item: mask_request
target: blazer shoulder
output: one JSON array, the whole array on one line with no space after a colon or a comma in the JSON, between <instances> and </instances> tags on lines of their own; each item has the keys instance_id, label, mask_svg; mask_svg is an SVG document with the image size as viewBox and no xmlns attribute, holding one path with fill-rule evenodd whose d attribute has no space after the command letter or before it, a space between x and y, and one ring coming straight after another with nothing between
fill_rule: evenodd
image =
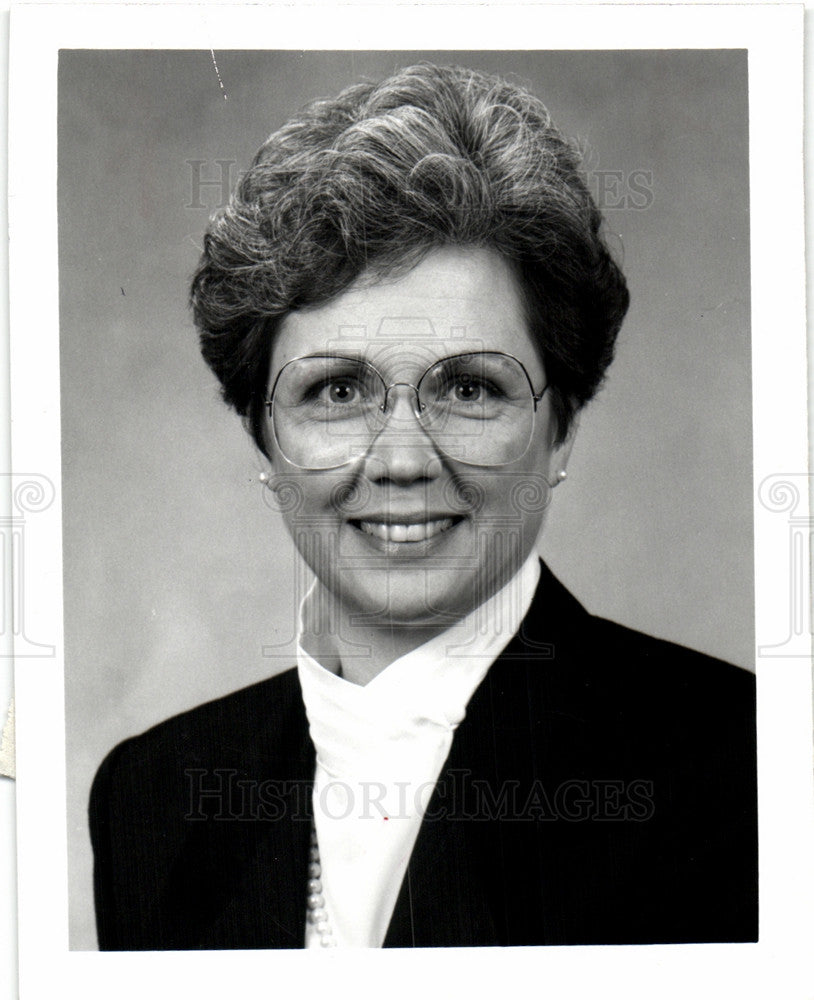
<instances>
[{"instance_id":1,"label":"blazer shoulder","mask_svg":"<svg viewBox=\"0 0 814 1000\"><path fill-rule=\"evenodd\" d=\"M267 759L276 745L290 745L292 737L301 735L306 723L296 668L290 668L277 675L189 709L122 741L109 752L98 769L91 792L91 801L100 796L118 776L146 770L159 775L166 766L177 767L180 761L187 767L206 766L221 763L225 766L234 762Z\"/></svg>"},{"instance_id":2,"label":"blazer shoulder","mask_svg":"<svg viewBox=\"0 0 814 1000\"><path fill-rule=\"evenodd\" d=\"M229 911L230 901L243 880L258 884L251 862L274 823L244 821L274 817L274 808L300 808L308 793L308 780L313 776L313 758L296 670L289 671L190 709L118 744L105 758L94 777L89 804L89 824L94 856L94 887L99 943L102 950L203 947L202 942L219 940L199 935L198 921L217 920Z\"/></svg>"},{"instance_id":3,"label":"blazer shoulder","mask_svg":"<svg viewBox=\"0 0 814 1000\"><path fill-rule=\"evenodd\" d=\"M666 683L671 679L687 681L702 680L707 686L719 684L725 687L745 690L754 689L754 676L750 671L680 644L644 633L592 613L582 605L541 560L541 579L529 614L523 625L523 633L536 641L538 646L548 644L556 657L558 648L578 658L590 675L595 671L605 675L611 667L618 683L626 676L639 681L645 674L659 675Z\"/></svg>"},{"instance_id":4,"label":"blazer shoulder","mask_svg":"<svg viewBox=\"0 0 814 1000\"><path fill-rule=\"evenodd\" d=\"M597 616L590 616L593 629L593 640L599 649L604 649L609 656L619 657L624 656L631 666L673 669L688 677L699 677L708 683L715 682L730 686L746 688L754 687L755 679L751 671L708 654L693 649L687 646L648 634Z\"/></svg>"},{"instance_id":5,"label":"blazer shoulder","mask_svg":"<svg viewBox=\"0 0 814 1000\"><path fill-rule=\"evenodd\" d=\"M741 737L753 743L756 720L756 676L749 670L674 642L652 636L601 618L592 618L587 650L592 664L589 671L596 693L607 699L608 704L624 705L625 709L650 718L663 727L692 725L722 736L731 728L741 731Z\"/></svg>"}]
</instances>

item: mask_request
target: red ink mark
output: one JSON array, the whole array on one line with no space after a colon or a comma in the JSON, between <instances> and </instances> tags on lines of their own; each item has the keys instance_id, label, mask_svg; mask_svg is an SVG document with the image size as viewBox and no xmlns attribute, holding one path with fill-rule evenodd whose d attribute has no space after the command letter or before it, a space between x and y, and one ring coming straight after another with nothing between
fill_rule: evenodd
<instances>
[{"instance_id":1,"label":"red ink mark","mask_svg":"<svg viewBox=\"0 0 814 1000\"><path fill-rule=\"evenodd\" d=\"M389 818L388 816L384 816L383 818L386 822Z\"/></svg>"}]
</instances>

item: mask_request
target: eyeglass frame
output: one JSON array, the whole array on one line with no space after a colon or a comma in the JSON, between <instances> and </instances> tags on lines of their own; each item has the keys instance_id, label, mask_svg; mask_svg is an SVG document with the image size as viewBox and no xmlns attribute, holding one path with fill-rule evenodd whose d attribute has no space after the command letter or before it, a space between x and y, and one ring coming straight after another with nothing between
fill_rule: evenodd
<instances>
[{"instance_id":1,"label":"eyeglass frame","mask_svg":"<svg viewBox=\"0 0 814 1000\"><path fill-rule=\"evenodd\" d=\"M362 358L355 358L339 354L323 354L319 353L299 356L286 362L278 372L263 404L267 409L272 432L282 453L273 418L273 409L274 394L285 369L301 361L320 359L342 360L365 366L374 372L384 387L383 404L377 407L386 414L389 393L392 388L404 387L413 389L416 401L423 410L427 405L422 403L419 392L421 383L433 368L441 364L461 358L476 357L480 355L496 355L510 360L516 363L526 378L533 405L533 419L528 441L523 452L508 462L486 465L449 457L433 438L429 430L425 431L435 447L448 458L465 465L487 468L498 468L518 460L524 456L528 450L534 430L534 420L538 404L552 384L547 381L539 394L535 393L532 380L524 364L516 356L500 351L472 351L447 355L437 359L424 370L416 384L404 382L395 382L388 384L380 371L370 362ZM349 464L356 459L350 459L333 466L315 468L296 464L283 453L286 461L298 468L308 471L329 471ZM413 411L422 429L421 412L414 409Z\"/></svg>"}]
</instances>

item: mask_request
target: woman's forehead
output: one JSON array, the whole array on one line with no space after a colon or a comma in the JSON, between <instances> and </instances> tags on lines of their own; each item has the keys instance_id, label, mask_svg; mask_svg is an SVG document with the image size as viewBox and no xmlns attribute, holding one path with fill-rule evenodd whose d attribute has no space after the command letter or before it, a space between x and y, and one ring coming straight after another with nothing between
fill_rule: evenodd
<instances>
[{"instance_id":1,"label":"woman's forehead","mask_svg":"<svg viewBox=\"0 0 814 1000\"><path fill-rule=\"evenodd\" d=\"M321 352L363 357L375 364L395 357L429 364L440 356L475 351L500 351L515 355L527 365L540 364L528 330L520 293L509 265L493 251L482 249L444 248L427 255L414 269L396 278L373 282L362 280L326 304L289 313L279 326L272 354L272 368L276 370L294 357Z\"/></svg>"}]
</instances>

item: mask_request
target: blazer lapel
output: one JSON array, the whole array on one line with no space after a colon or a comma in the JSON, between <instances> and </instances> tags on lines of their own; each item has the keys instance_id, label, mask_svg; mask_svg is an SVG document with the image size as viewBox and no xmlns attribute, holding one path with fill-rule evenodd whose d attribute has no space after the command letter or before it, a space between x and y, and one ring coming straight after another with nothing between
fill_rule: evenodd
<instances>
[{"instance_id":1,"label":"blazer lapel","mask_svg":"<svg viewBox=\"0 0 814 1000\"><path fill-rule=\"evenodd\" d=\"M385 947L498 945L560 940L562 936L556 905L542 903L553 859L541 839L541 824L527 818L546 819L545 789L552 784L552 760L560 773L585 744L586 722L576 710L579 680L569 668L590 624L590 616L542 564L541 579L530 608L519 631L492 667L471 699L432 798L406 873L385 942Z\"/></svg>"}]
</instances>

